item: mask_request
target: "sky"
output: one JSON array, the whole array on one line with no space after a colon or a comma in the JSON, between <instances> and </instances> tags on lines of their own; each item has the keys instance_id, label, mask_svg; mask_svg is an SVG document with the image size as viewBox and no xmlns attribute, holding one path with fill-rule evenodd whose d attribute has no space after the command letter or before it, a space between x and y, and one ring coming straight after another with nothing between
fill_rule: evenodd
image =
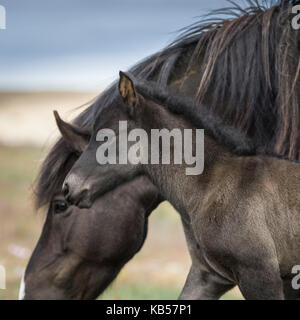
<instances>
[{"instance_id":1,"label":"sky","mask_svg":"<svg viewBox=\"0 0 300 320\"><path fill-rule=\"evenodd\" d=\"M197 16L208 12L212 9L228 6L226 0L84 0L0 0L0 5L4 6L6 11L6 30L0 30L0 90L73 90L77 91L94 90L100 90L116 79L119 70L126 70L140 60L164 47L177 36L176 31L197 21Z\"/></svg>"}]
</instances>

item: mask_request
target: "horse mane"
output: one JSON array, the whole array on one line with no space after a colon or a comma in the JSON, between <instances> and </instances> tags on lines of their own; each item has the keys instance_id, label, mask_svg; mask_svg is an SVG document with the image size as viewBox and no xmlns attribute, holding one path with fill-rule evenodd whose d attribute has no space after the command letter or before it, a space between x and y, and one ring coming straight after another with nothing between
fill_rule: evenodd
<instances>
[{"instance_id":1,"label":"horse mane","mask_svg":"<svg viewBox=\"0 0 300 320\"><path fill-rule=\"evenodd\" d=\"M164 89L175 77L173 70L180 65L185 56L188 56L188 64L181 84L181 88L191 72L197 72L201 75L195 99L201 104L209 106L211 111L224 122L245 133L258 144L269 146L273 153L287 158L291 160L300 160L300 102L298 97L299 93L300 57L297 33L292 27L291 20L293 16L291 10L292 6L300 2L299 0L246 0L248 7L244 9L233 1L227 0L233 6L213 11L200 21L184 29L177 39L160 52L152 56L146 69L140 75L139 79L154 80ZM225 14L230 18L224 18Z\"/></svg>"},{"instance_id":2,"label":"horse mane","mask_svg":"<svg viewBox=\"0 0 300 320\"><path fill-rule=\"evenodd\" d=\"M287 18L289 7L299 1L285 0L275 2L271 0L261 0L265 7L257 0L246 0L250 5L246 10L229 0L233 7L216 10L200 22L186 28L176 40L163 50L149 57L132 67L130 71L137 79L154 80L161 87L165 89L174 76L174 69L180 65L181 58L187 55L189 59L189 65L186 74L196 66L201 69L202 77L196 97L199 103L209 104L211 112L218 117L221 124L225 122L245 133L250 137L256 136L258 141L267 141L266 130L275 136L272 147L275 152L296 160L299 156L299 135L300 129L298 100L296 92L296 85L300 70L300 60L294 61L295 69L290 66L291 57L288 50L292 46L297 47L296 42L283 47L293 31L289 28L281 34L278 46L275 41L278 36L276 28L290 22ZM68 164L75 156L72 150L68 149L61 137L50 151L43 163L36 181L35 196L37 209L49 202L62 184L67 172ZM84 129L91 130L97 116L105 107L109 106L118 93L116 82L98 96L96 101L78 116L73 122ZM248 147L251 152L253 145L242 133L239 137L235 129L235 135L229 142L234 150L234 143L242 145L241 149L245 154ZM227 19L216 17L220 14L231 16ZM248 37L243 37L248 30L252 31ZM227 136L233 129L229 126ZM273 65L269 63L270 60L277 62ZM277 70L277 77L274 76L274 70ZM273 94L276 88L278 95Z\"/></svg>"},{"instance_id":3,"label":"horse mane","mask_svg":"<svg viewBox=\"0 0 300 320\"><path fill-rule=\"evenodd\" d=\"M233 153L237 155L253 155L257 154L261 147L254 144L252 140L245 134L239 131L233 127L224 123L221 119L213 115L210 109L203 105L200 106L194 99L180 95L171 94L166 90L157 85L155 82L143 81L134 80L134 83L136 90L143 98L153 101L163 107L168 109L171 113L181 115L185 117L189 121L198 128L204 129L207 134L229 149Z\"/></svg>"},{"instance_id":4,"label":"horse mane","mask_svg":"<svg viewBox=\"0 0 300 320\"><path fill-rule=\"evenodd\" d=\"M300 1L283 0L279 1L260 1L248 0L249 7L245 9L231 1L233 7L217 10L212 14L231 15L233 19L218 18L209 16L205 19L185 29L182 34L172 45L177 46L183 43L197 42L190 61L187 72L194 69L200 69L202 74L196 97L198 102L205 102L215 114L225 121L256 140L272 146L274 153L285 155L291 159L300 159L300 115L298 93L299 89L300 59L298 41L295 30L293 30L291 22L292 16L291 7Z\"/></svg>"},{"instance_id":5,"label":"horse mane","mask_svg":"<svg viewBox=\"0 0 300 320\"><path fill-rule=\"evenodd\" d=\"M163 107L168 109L171 113L184 116L189 121L198 128L205 129L206 133L222 145L228 148L230 152L238 156L255 156L262 155L288 161L300 164L300 161L288 158L287 156L275 154L271 149L263 145L256 144L244 133L239 131L231 125L226 124L219 118L213 115L210 109L203 105L199 108L199 104L194 99L180 95L171 94L166 90L160 87L154 82L135 80L135 87L138 93L142 95L146 99L152 100Z\"/></svg>"}]
</instances>

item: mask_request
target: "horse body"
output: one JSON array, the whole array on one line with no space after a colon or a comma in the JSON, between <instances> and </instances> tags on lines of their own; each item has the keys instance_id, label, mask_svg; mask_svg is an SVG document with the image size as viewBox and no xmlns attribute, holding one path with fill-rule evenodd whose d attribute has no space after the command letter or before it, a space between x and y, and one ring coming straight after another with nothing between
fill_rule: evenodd
<instances>
[{"instance_id":1,"label":"horse body","mask_svg":"<svg viewBox=\"0 0 300 320\"><path fill-rule=\"evenodd\" d=\"M77 204L82 207L90 203L86 198L92 198L91 190L97 190L98 195L102 194L125 181L126 177L132 178L142 173L147 175L165 198L170 201L180 213L182 218L190 227L201 253L197 259L199 272L209 272L223 288L237 284L245 297L249 299L282 299L284 295L284 281L288 281L291 277L292 268L300 258L300 252L296 245L300 235L299 214L299 198L297 192L300 188L300 167L299 163L263 156L237 156L227 147L228 141L218 141L211 135L205 134L205 172L200 176L187 176L185 171L186 165L174 165L130 164L121 166L108 164L91 168L91 159L95 157L97 142L92 138L86 150L72 169L65 182L68 186L68 199L73 202L78 200ZM122 73L120 83L120 91L125 103L117 104L125 113L134 114L130 122L131 128L143 128L149 135L152 128L173 129L195 128L186 118L170 113L175 108L164 101L159 104L156 100L142 94L133 84L133 80ZM94 129L99 131L102 127L116 129L116 117L109 118L107 113L105 122ZM71 193L74 189L78 190L78 184L85 193ZM91 179L89 170L93 170L94 175ZM206 129L205 116L202 123ZM132 95L130 100L127 95Z\"/></svg>"}]
</instances>

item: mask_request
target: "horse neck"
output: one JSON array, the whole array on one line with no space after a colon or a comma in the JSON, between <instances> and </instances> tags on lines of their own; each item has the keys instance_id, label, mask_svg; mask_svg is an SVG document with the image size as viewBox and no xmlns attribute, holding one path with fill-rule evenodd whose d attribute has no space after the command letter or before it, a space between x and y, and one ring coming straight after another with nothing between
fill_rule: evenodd
<instances>
[{"instance_id":1,"label":"horse neck","mask_svg":"<svg viewBox=\"0 0 300 320\"><path fill-rule=\"evenodd\" d=\"M136 209L138 215L141 215L141 211L147 218L151 213L164 199L160 195L158 190L154 184L145 176L139 176L134 179L124 183L117 189L117 197L122 198L126 203L130 203L132 210Z\"/></svg>"},{"instance_id":2,"label":"horse neck","mask_svg":"<svg viewBox=\"0 0 300 320\"><path fill-rule=\"evenodd\" d=\"M214 178L215 171L226 161L230 161L234 156L221 145L204 132L205 140L205 146L204 173L200 176L190 176L186 175L187 164L177 165L172 164L168 165L158 164L153 165L150 160L148 164L143 164L143 171L157 187L161 195L167 200L171 202L180 213L185 220L189 220L191 215L199 207L203 197L207 196L208 184L213 188L212 183L218 183ZM145 130L150 138L152 128L161 129L179 129L182 131L185 129L195 129L192 125L183 118L177 115L172 114L165 108L154 103L148 103L142 107L138 121L139 126ZM193 150L195 150L195 139L193 139ZM171 141L171 151L173 149L172 140Z\"/></svg>"},{"instance_id":3,"label":"horse neck","mask_svg":"<svg viewBox=\"0 0 300 320\"><path fill-rule=\"evenodd\" d=\"M164 201L163 197L159 193L157 187L145 176L140 176L135 179L133 184L131 181L127 184L125 193L126 192L130 193L131 196L134 197L135 203L138 203L145 211L145 215L148 216L152 213L161 202Z\"/></svg>"}]
</instances>

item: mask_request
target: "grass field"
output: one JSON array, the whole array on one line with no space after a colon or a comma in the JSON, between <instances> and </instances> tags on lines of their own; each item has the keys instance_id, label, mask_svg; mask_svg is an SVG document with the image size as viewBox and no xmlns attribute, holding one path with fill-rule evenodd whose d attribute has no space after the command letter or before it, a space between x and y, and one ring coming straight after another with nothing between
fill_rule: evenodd
<instances>
[{"instance_id":1,"label":"grass field","mask_svg":"<svg viewBox=\"0 0 300 320\"><path fill-rule=\"evenodd\" d=\"M6 290L0 290L0 299L15 299L17 295L18 287L21 275L34 245L38 238L41 228L43 220L42 216L35 215L32 208L31 188L34 178L36 175L39 164L38 160L43 156L39 149L26 147L13 148L9 147L0 147L0 219L1 223L0 242L0 264L6 268Z\"/></svg>"}]
</instances>

